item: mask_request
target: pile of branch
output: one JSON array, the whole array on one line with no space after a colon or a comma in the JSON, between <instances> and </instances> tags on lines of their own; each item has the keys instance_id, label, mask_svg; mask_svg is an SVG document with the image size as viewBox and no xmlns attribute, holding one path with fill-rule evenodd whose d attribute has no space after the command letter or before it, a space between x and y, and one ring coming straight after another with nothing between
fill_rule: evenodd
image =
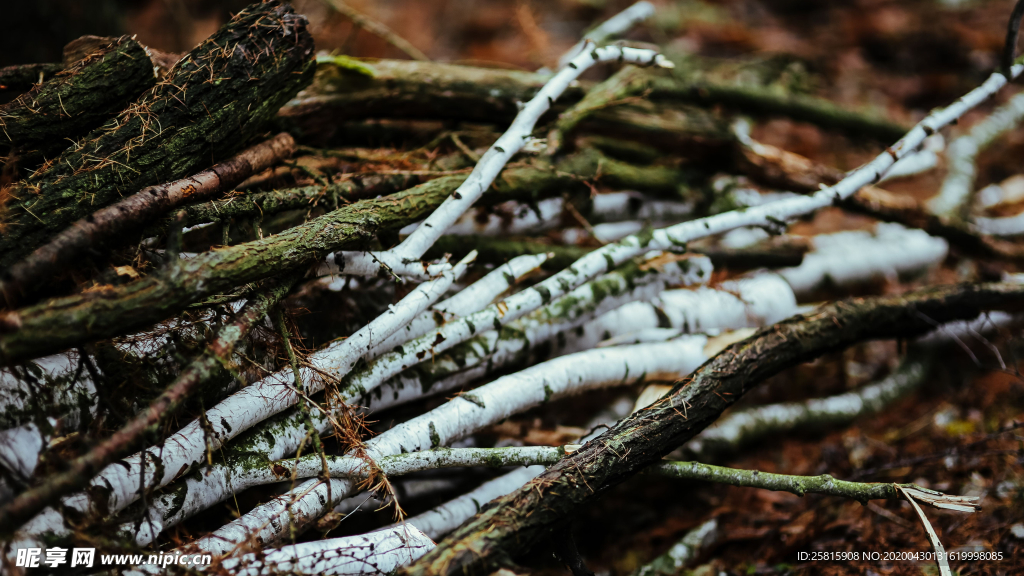
<instances>
[{"instance_id":1,"label":"pile of branch","mask_svg":"<svg viewBox=\"0 0 1024 576\"><path fill-rule=\"evenodd\" d=\"M1013 280L930 285L896 295L801 305L825 294L834 298L882 282L921 281L953 251L990 260L1021 261L1024 246L987 235L996 225L973 215L969 164L977 151L1024 115L1000 111L950 150L959 158L939 200L925 206L877 187L889 176L930 170L937 160L932 136L986 100L1024 70L1012 62L956 102L908 128L809 96L695 79L656 51L600 43L654 12L644 1L589 34L554 73L525 73L428 62L315 57L305 19L275 0L252 4L175 64L129 38L102 39L59 68L0 70L0 78L39 74L43 80L0 109L1 144L8 152L0 209L0 427L0 530L8 565L20 549L101 539L111 549L210 555L227 574L332 573L487 574L526 554L607 489L646 470L671 477L856 499L904 499L955 511L974 511L974 502L914 487L734 470L703 462L765 433L811 425L839 426L878 411L925 380L933 339L919 341L900 369L883 381L843 396L720 415L750 390L787 368L872 339L914 340L955 321L1012 322L1024 299L1024 285ZM633 391L653 383L634 412L596 419L608 429L560 447L446 448L504 420L567 396L615 386ZM336 528L350 499L367 490L402 514L402 475L443 468L519 467L446 504L363 536L309 539ZM789 117L892 144L866 165L845 174L751 139L735 113ZM829 206L855 210L882 220L871 229L802 239L784 235L790 224ZM453 391L456 395L371 437L365 417ZM221 527L188 521L245 491L253 493ZM691 534L665 562L687 562L714 526ZM376 139L401 138L415 145L403 151L360 147L361 135L377 130ZM601 62L623 67L601 83L579 81L580 74ZM385 35L394 34L339 3L347 15ZM294 314L299 307L329 310L325 320ZM183 543L169 531L184 522L195 537ZM582 570L571 550L563 560ZM661 460L675 452L690 462Z\"/></svg>"}]
</instances>

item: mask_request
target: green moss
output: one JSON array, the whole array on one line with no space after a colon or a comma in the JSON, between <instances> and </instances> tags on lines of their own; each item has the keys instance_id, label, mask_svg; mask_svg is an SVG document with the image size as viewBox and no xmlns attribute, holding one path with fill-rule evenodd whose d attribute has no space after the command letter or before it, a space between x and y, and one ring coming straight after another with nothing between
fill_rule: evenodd
<instances>
[{"instance_id":1,"label":"green moss","mask_svg":"<svg viewBox=\"0 0 1024 576\"><path fill-rule=\"evenodd\" d=\"M541 295L542 303L546 304L551 301L551 294L549 290L545 287L541 285L538 285L533 288Z\"/></svg>"},{"instance_id":2,"label":"green moss","mask_svg":"<svg viewBox=\"0 0 1024 576\"><path fill-rule=\"evenodd\" d=\"M550 401L553 395L553 391L549 385L546 382L544 385L544 404Z\"/></svg>"},{"instance_id":3,"label":"green moss","mask_svg":"<svg viewBox=\"0 0 1024 576\"><path fill-rule=\"evenodd\" d=\"M437 431L435 425L432 420L429 424L429 434L431 441L431 448L438 448L441 444L441 440L440 436Z\"/></svg>"},{"instance_id":4,"label":"green moss","mask_svg":"<svg viewBox=\"0 0 1024 576\"><path fill-rule=\"evenodd\" d=\"M130 102L155 84L157 80L152 63L144 48L132 38L126 36L116 39L39 86L0 108L0 143L9 143L25 152L56 153L68 146L68 142L99 126L126 107Z\"/></svg>"},{"instance_id":5,"label":"green moss","mask_svg":"<svg viewBox=\"0 0 1024 576\"><path fill-rule=\"evenodd\" d=\"M358 74L372 78L376 77L377 71L370 65L362 61L343 55L320 55L315 58L318 65L332 65L342 70L354 72Z\"/></svg>"},{"instance_id":6,"label":"green moss","mask_svg":"<svg viewBox=\"0 0 1024 576\"><path fill-rule=\"evenodd\" d=\"M480 397L473 393L469 392L460 395L459 397L464 399L476 405L482 409L486 409L486 406L484 402Z\"/></svg>"},{"instance_id":7,"label":"green moss","mask_svg":"<svg viewBox=\"0 0 1024 576\"><path fill-rule=\"evenodd\" d=\"M188 496L188 484L183 481L170 490L171 500L170 505L164 515L165 518L174 516L183 506Z\"/></svg>"},{"instance_id":8,"label":"green moss","mask_svg":"<svg viewBox=\"0 0 1024 576\"><path fill-rule=\"evenodd\" d=\"M640 245L644 247L648 246L654 238L654 228L649 225L645 225L641 231L636 235Z\"/></svg>"}]
</instances>

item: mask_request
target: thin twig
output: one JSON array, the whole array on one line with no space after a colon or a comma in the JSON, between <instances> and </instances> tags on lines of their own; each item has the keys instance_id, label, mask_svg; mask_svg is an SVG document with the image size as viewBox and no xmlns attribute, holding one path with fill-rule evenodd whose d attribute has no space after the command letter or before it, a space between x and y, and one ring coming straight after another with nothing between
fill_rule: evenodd
<instances>
[{"instance_id":1,"label":"thin twig","mask_svg":"<svg viewBox=\"0 0 1024 576\"><path fill-rule=\"evenodd\" d=\"M406 40L382 23L371 18L354 9L342 0L325 0L326 4L331 8L349 18L356 26L360 27L381 38L413 59L421 61L430 61L429 57Z\"/></svg>"}]
</instances>

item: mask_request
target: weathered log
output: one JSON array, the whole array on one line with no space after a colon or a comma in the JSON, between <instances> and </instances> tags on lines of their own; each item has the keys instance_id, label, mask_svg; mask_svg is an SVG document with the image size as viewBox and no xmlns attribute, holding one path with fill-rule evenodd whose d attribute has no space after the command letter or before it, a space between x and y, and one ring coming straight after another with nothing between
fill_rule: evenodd
<instances>
[{"instance_id":1,"label":"weathered log","mask_svg":"<svg viewBox=\"0 0 1024 576\"><path fill-rule=\"evenodd\" d=\"M314 84L281 110L279 117L282 128L305 140L329 142L343 122L370 117L436 119L499 122L511 119L517 113L517 103L529 100L548 78L544 74L422 62L362 59L373 76L325 63L321 65ZM565 104L580 102L582 106L570 110L559 129L571 130L586 117L597 116L612 126L601 126L608 130L628 126L637 117L622 114L622 105L647 91L652 99L668 103L688 113L694 136L728 138L718 125L709 133L709 126L697 119L713 116L707 110L678 104L692 104L704 107L721 104L740 111L765 116L786 116L853 134L889 141L896 139L906 131L896 123L862 112L847 109L823 99L811 96L777 93L765 86L743 86L694 79L691 72L681 69L671 74L647 71L625 70L599 86L584 82L570 87L559 100L558 111Z\"/></svg>"},{"instance_id":2,"label":"weathered log","mask_svg":"<svg viewBox=\"0 0 1024 576\"><path fill-rule=\"evenodd\" d=\"M59 63L42 63L38 64L26 64L9 66L0 68L0 91L20 92L30 90L33 86L42 82L63 70L63 65Z\"/></svg>"},{"instance_id":3,"label":"weathered log","mask_svg":"<svg viewBox=\"0 0 1024 576\"><path fill-rule=\"evenodd\" d=\"M69 68L82 59L94 52L102 49L107 45L118 40L117 38L86 35L73 40L64 46L62 57L64 69ZM168 53L144 46L158 78L163 78L177 61L181 58L181 54Z\"/></svg>"},{"instance_id":4,"label":"weathered log","mask_svg":"<svg viewBox=\"0 0 1024 576\"><path fill-rule=\"evenodd\" d=\"M304 142L330 142L345 121L369 118L404 118L501 122L511 120L518 111L518 105L531 99L550 77L542 74L435 63L363 59L372 72L372 77L327 63L321 64L314 84L280 111L279 128L288 131ZM732 138L724 123L714 113L695 107L684 107L673 111L657 110L636 114L617 108L602 111L598 116L601 122L588 124L588 130L599 128L601 133L627 133L635 137L655 136L657 142L670 146L689 144L692 151L700 151L709 144L731 142ZM568 87L558 103L577 101L584 96L588 83Z\"/></svg>"},{"instance_id":5,"label":"weathered log","mask_svg":"<svg viewBox=\"0 0 1024 576\"><path fill-rule=\"evenodd\" d=\"M0 145L7 145L16 149L19 155L48 154L69 147L76 138L99 126L128 106L130 102L157 83L157 75L146 49L132 38L125 36L99 46L94 46L72 65L13 101L0 107Z\"/></svg>"},{"instance_id":6,"label":"weathered log","mask_svg":"<svg viewBox=\"0 0 1024 576\"><path fill-rule=\"evenodd\" d=\"M825 100L806 95L783 93L767 86L730 84L691 79L692 73L682 68L669 71L629 66L624 68L611 77L591 89L581 101L560 115L549 137L550 151L560 148L563 135L572 131L586 118L604 109L644 96L652 100L712 106L721 105L759 116L781 116L812 123L824 128L837 130L852 136L867 137L886 142L898 139L907 131L906 127L879 117L849 109Z\"/></svg>"},{"instance_id":7,"label":"weathered log","mask_svg":"<svg viewBox=\"0 0 1024 576\"><path fill-rule=\"evenodd\" d=\"M248 177L291 155L296 144L289 134L280 134L274 138L250 148L229 160L193 176L172 183L146 188L113 205L93 213L61 232L48 243L35 250L29 257L13 265L0 281L0 291L10 307L27 292L32 284L41 281L78 258L87 248L102 248L111 237L133 229L185 202L199 200L240 183Z\"/></svg>"},{"instance_id":8,"label":"weathered log","mask_svg":"<svg viewBox=\"0 0 1024 576\"><path fill-rule=\"evenodd\" d=\"M311 80L314 67L312 39L306 29L306 19L274 0L249 6L177 63L169 76L115 118L94 131L74 147L11 190L11 197L0 218L4 233L0 240L0 266L8 266L67 225L141 188L182 178L238 150L264 129L265 122L275 114L280 106Z\"/></svg>"},{"instance_id":9,"label":"weathered log","mask_svg":"<svg viewBox=\"0 0 1024 576\"><path fill-rule=\"evenodd\" d=\"M417 61L361 59L373 73L372 77L328 63L319 64L314 84L280 110L279 117L281 124L302 141L328 141L341 122L365 118L394 117L496 121L511 120L518 111L516 103L528 101L548 80L547 76L536 73ZM562 98L573 101L583 97L584 88L577 86L568 88Z\"/></svg>"},{"instance_id":10,"label":"weathered log","mask_svg":"<svg viewBox=\"0 0 1024 576\"><path fill-rule=\"evenodd\" d=\"M842 301L822 307L812 313L783 321L725 349L676 386L661 400L625 419L515 492L501 499L466 523L437 548L398 574L407 575L443 574L450 575L488 574L509 558L529 550L557 526L567 522L571 514L603 492L654 463L715 421L722 412L755 386L786 368L860 341L884 338L904 338L920 335L945 322L976 317L982 311L994 309L1019 309L1024 301L1024 287L1017 284L970 284L930 288L900 296Z\"/></svg>"}]
</instances>

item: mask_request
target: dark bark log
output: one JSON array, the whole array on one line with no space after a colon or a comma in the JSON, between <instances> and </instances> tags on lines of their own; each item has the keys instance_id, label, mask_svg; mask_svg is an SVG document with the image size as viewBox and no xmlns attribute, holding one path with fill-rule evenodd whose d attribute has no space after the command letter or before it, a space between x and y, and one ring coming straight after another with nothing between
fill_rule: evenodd
<instances>
[{"instance_id":1,"label":"dark bark log","mask_svg":"<svg viewBox=\"0 0 1024 576\"><path fill-rule=\"evenodd\" d=\"M331 252L373 240L379 232L397 229L426 216L460 185L466 176L450 176L435 180L395 195L355 203L278 234L254 241L204 253L192 259L172 264L168 270L121 287L105 287L78 295L54 299L0 315L0 364L6 364L56 351L85 342L107 338L149 325L179 312L189 304L251 282L304 268L319 262ZM484 203L512 200L530 201L563 192L568 187L585 185L576 175L528 167L506 169L492 191L484 196Z\"/></svg>"},{"instance_id":2,"label":"dark bark log","mask_svg":"<svg viewBox=\"0 0 1024 576\"><path fill-rule=\"evenodd\" d=\"M328 141L340 124L346 121L373 118L451 119L477 121L509 121L519 112L516 103L528 101L546 83L546 76L535 73L416 61L361 59L374 70L373 78L330 64L320 64L313 85L280 111L279 121L301 141ZM585 91L580 87L570 87L560 100L573 101L580 99Z\"/></svg>"},{"instance_id":3,"label":"dark bark log","mask_svg":"<svg viewBox=\"0 0 1024 576\"><path fill-rule=\"evenodd\" d=\"M321 65L315 83L297 99L281 110L282 127L304 140L325 142L330 140L343 122L367 117L436 119L499 122L510 120L517 112L516 102L530 100L547 78L537 73L480 68L436 63L364 59L365 63L375 71L373 77L329 64ZM652 99L664 102L696 104L702 107L724 105L743 112L769 116L787 116L851 134L890 142L902 136L907 129L894 122L842 107L823 99L804 95L778 94L763 86L737 86L724 83L696 82L681 69L673 74L647 70L626 70L599 86L583 106L569 111L560 129L570 130L587 117L597 115L615 125L628 126L636 117L620 117L616 104L649 91ZM579 101L594 88L592 84L582 82L577 86L570 87L556 104L560 110ZM706 110L692 108L689 112L691 130L703 125L697 118L710 115ZM712 134L695 134L706 137L727 138L727 131L717 131ZM596 124L584 123L583 128L591 130Z\"/></svg>"},{"instance_id":4,"label":"dark bark log","mask_svg":"<svg viewBox=\"0 0 1024 576\"><path fill-rule=\"evenodd\" d=\"M1024 305L1024 287L1016 284L984 284L932 287L900 296L842 301L822 307L810 314L783 321L725 349L675 386L663 399L627 418L552 467L519 490L500 499L476 515L415 564L400 571L399 575L455 574L488 574L505 559L521 554L540 542L552 529L566 523L570 515L608 489L654 463L712 423L748 390L784 369L864 340L914 337L934 329L937 323L973 318L986 309L1020 310Z\"/></svg>"},{"instance_id":5,"label":"dark bark log","mask_svg":"<svg viewBox=\"0 0 1024 576\"><path fill-rule=\"evenodd\" d=\"M36 282L42 281L59 270L64 269L88 248L103 248L113 236L141 226L182 203L201 200L240 183L253 174L263 170L293 153L296 144L289 134L280 134L274 138L248 149L229 160L188 178L167 184L147 188L113 205L91 214L60 233L51 241L33 252L29 257L13 265L0 279L0 290L9 307L13 307Z\"/></svg>"},{"instance_id":6,"label":"dark bark log","mask_svg":"<svg viewBox=\"0 0 1024 576\"><path fill-rule=\"evenodd\" d=\"M64 68L68 68L92 53L117 40L117 38L86 35L73 40L64 46L62 59ZM176 62L181 58L181 54L168 53L144 46L158 78L164 78Z\"/></svg>"},{"instance_id":7,"label":"dark bark log","mask_svg":"<svg viewBox=\"0 0 1024 576\"><path fill-rule=\"evenodd\" d=\"M517 255L546 253L553 254L541 268L554 272L563 269L588 253L591 247L555 245L528 239L519 240L500 237L447 235L441 237L427 253L427 259L436 259L447 253L459 259L472 250L478 251L477 262L501 265ZM743 248L702 247L692 246L688 250L709 256L716 269L721 268L737 271L765 268L793 267L801 264L804 256L811 248L804 239L797 237L781 237Z\"/></svg>"},{"instance_id":8,"label":"dark bark log","mask_svg":"<svg viewBox=\"0 0 1024 576\"><path fill-rule=\"evenodd\" d=\"M801 94L778 94L764 87L706 83L691 83L674 76L661 76L654 79L647 88L653 100L673 100L704 105L723 105L752 115L772 117L785 117L814 124L826 129L837 130L853 137L864 137L886 143L896 141L904 135L909 128L898 123L866 113L853 110L823 99Z\"/></svg>"},{"instance_id":9,"label":"dark bark log","mask_svg":"<svg viewBox=\"0 0 1024 576\"><path fill-rule=\"evenodd\" d=\"M102 124L127 107L129 103L158 82L154 66L145 48L133 39L127 36L110 40L99 46L93 45L75 62L45 82L0 108L0 144L13 147L19 156L35 156L54 153L69 147L74 140Z\"/></svg>"},{"instance_id":10,"label":"dark bark log","mask_svg":"<svg viewBox=\"0 0 1024 576\"><path fill-rule=\"evenodd\" d=\"M27 91L37 84L45 81L64 69L61 63L43 63L41 64L28 64L9 66L0 68L0 91L19 92Z\"/></svg>"},{"instance_id":11,"label":"dark bark log","mask_svg":"<svg viewBox=\"0 0 1024 576\"><path fill-rule=\"evenodd\" d=\"M43 483L20 494L0 509L0 525L7 531L12 532L47 506L55 504L58 498L85 487L96 473L115 460L129 455L140 441L171 419L198 388L218 373L222 367L231 363L236 345L245 338L256 323L264 318L269 310L287 295L296 280L290 279L276 283L254 298L227 324L222 327L200 356L187 366L173 383L141 413L125 426L83 455L70 462L65 470L46 479Z\"/></svg>"},{"instance_id":12,"label":"dark bark log","mask_svg":"<svg viewBox=\"0 0 1024 576\"><path fill-rule=\"evenodd\" d=\"M373 78L329 64L321 65L314 84L279 113L279 126L304 142L330 143L345 122L364 118L401 118L503 122L511 120L518 111L518 103L528 101L543 85L548 76L533 73L434 63L368 59L364 62L374 70ZM691 107L678 110L646 110L641 113L618 108L604 110L596 116L597 122L586 123L586 130L648 138L665 147L683 146L686 151L710 154L717 146L733 139L726 126L714 113ZM583 98L586 83L568 88L556 104L560 107Z\"/></svg>"},{"instance_id":13,"label":"dark bark log","mask_svg":"<svg viewBox=\"0 0 1024 576\"><path fill-rule=\"evenodd\" d=\"M0 266L8 266L71 223L143 187L182 178L240 150L252 137L260 133L279 107L310 81L314 69L312 40L306 29L306 19L274 0L250 6L178 62L168 76L126 110L12 190L0 222L5 232L0 240Z\"/></svg>"}]
</instances>

